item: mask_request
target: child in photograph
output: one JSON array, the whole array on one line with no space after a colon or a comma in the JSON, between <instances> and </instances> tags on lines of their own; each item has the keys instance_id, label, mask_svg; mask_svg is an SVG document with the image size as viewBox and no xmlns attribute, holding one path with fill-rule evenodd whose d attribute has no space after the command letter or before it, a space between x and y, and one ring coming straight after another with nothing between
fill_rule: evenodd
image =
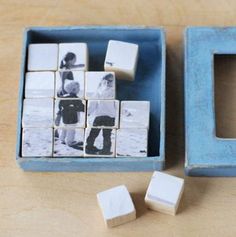
<instances>
[{"instance_id":1,"label":"child in photograph","mask_svg":"<svg viewBox=\"0 0 236 237\"><path fill-rule=\"evenodd\" d=\"M68 52L61 61L60 65L60 69L67 69L65 70L80 68L78 67L83 67L86 65L84 64L75 64L76 62L76 54L75 54L72 52Z\"/></svg>"},{"instance_id":2,"label":"child in photograph","mask_svg":"<svg viewBox=\"0 0 236 237\"><path fill-rule=\"evenodd\" d=\"M111 139L112 128L91 128L89 136L87 137L86 146L86 153L89 154L94 154L98 153L101 155L108 155L112 154L111 149L112 144ZM95 102L91 103L88 109L88 116L93 115L95 118L93 122L93 127L99 127L103 126L108 127L113 127L115 124L116 110L116 106L115 101L112 103L105 103L102 101L93 101ZM95 141L99 134L102 129L103 141L103 147L100 151L98 148L94 146Z\"/></svg>"},{"instance_id":3,"label":"child in photograph","mask_svg":"<svg viewBox=\"0 0 236 237\"><path fill-rule=\"evenodd\" d=\"M61 89L60 87L58 91L57 92L57 96L59 97L63 97L66 93L67 95L67 90L66 92L65 87L66 80L71 81L75 80L74 79L74 77L72 71L62 71L64 72L59 72L61 80Z\"/></svg>"},{"instance_id":4,"label":"child in photograph","mask_svg":"<svg viewBox=\"0 0 236 237\"><path fill-rule=\"evenodd\" d=\"M102 79L97 88L95 98L101 99L106 98L112 98L112 97L114 93L114 84L115 82L113 74L109 73L110 74L105 75Z\"/></svg>"},{"instance_id":5,"label":"child in photograph","mask_svg":"<svg viewBox=\"0 0 236 237\"><path fill-rule=\"evenodd\" d=\"M81 100L60 100L58 107L59 109L55 121L55 125L59 127L61 118L64 124L65 128L66 129L62 129L62 132L60 136L61 143L66 144L69 146L77 145L76 144L75 140L74 142L75 130L76 126L79 121L80 117L80 112L84 112L85 111L85 107ZM65 91L68 93L62 98L77 98L76 94L78 93L80 88L78 82L73 81L71 82L65 86Z\"/></svg>"}]
</instances>

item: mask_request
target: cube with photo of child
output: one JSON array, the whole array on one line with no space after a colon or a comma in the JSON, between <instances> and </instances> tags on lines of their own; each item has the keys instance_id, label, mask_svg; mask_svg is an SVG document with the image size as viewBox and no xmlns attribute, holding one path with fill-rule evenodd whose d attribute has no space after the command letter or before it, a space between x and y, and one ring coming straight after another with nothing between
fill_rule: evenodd
<instances>
[{"instance_id":1,"label":"cube with photo of child","mask_svg":"<svg viewBox=\"0 0 236 237\"><path fill-rule=\"evenodd\" d=\"M24 99L23 106L23 111L22 126L25 127L53 127L53 99L43 98L35 98L33 99Z\"/></svg>"},{"instance_id":2,"label":"cube with photo of child","mask_svg":"<svg viewBox=\"0 0 236 237\"><path fill-rule=\"evenodd\" d=\"M58 70L76 70L87 71L88 69L88 48L86 43L62 43L60 44L59 45L59 61Z\"/></svg>"},{"instance_id":3,"label":"cube with photo of child","mask_svg":"<svg viewBox=\"0 0 236 237\"><path fill-rule=\"evenodd\" d=\"M69 98L57 99L55 101L55 113L54 118L55 116L55 120L54 122L56 127L66 127L83 128L85 127L86 107L86 102L87 101L74 98L73 98L67 97Z\"/></svg>"},{"instance_id":4,"label":"cube with photo of child","mask_svg":"<svg viewBox=\"0 0 236 237\"><path fill-rule=\"evenodd\" d=\"M48 72L27 72L25 76L25 98L53 98L54 96L54 88L55 78L54 72Z\"/></svg>"},{"instance_id":5,"label":"cube with photo of child","mask_svg":"<svg viewBox=\"0 0 236 237\"><path fill-rule=\"evenodd\" d=\"M55 128L54 131L54 149L53 156L56 157L83 157L84 155L84 129L82 128L77 128L69 127L71 128L65 127L67 128Z\"/></svg>"},{"instance_id":6,"label":"cube with photo of child","mask_svg":"<svg viewBox=\"0 0 236 237\"><path fill-rule=\"evenodd\" d=\"M84 99L84 72L82 71L59 71L57 72L56 73L56 84L55 97L63 98L70 97Z\"/></svg>"},{"instance_id":7,"label":"cube with photo of child","mask_svg":"<svg viewBox=\"0 0 236 237\"><path fill-rule=\"evenodd\" d=\"M85 131L85 139L84 143L85 151L85 156L90 157L88 156L105 157L114 157L115 155L115 142L116 130L111 128L86 128Z\"/></svg>"},{"instance_id":8,"label":"cube with photo of child","mask_svg":"<svg viewBox=\"0 0 236 237\"><path fill-rule=\"evenodd\" d=\"M85 73L86 89L85 98L89 100L101 99L106 100L110 100L115 99L116 94L115 91L116 88L115 75L113 72L87 72Z\"/></svg>"},{"instance_id":9,"label":"cube with photo of child","mask_svg":"<svg viewBox=\"0 0 236 237\"><path fill-rule=\"evenodd\" d=\"M100 127L117 128L119 123L119 101L117 100L90 100L88 101L87 110L87 127Z\"/></svg>"}]
</instances>

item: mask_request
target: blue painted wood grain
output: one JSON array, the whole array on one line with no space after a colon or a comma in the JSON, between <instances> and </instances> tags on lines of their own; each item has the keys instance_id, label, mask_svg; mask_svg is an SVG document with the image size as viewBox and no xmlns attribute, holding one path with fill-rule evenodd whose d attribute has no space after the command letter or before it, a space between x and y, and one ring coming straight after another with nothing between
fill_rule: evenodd
<instances>
[{"instance_id":1,"label":"blue painted wood grain","mask_svg":"<svg viewBox=\"0 0 236 237\"><path fill-rule=\"evenodd\" d=\"M196 176L236 176L236 139L224 139L216 136L216 125L214 97L214 54L236 54L236 27L188 27L185 33L185 115L186 145L186 155L185 168L186 174Z\"/></svg>"},{"instance_id":2,"label":"blue painted wood grain","mask_svg":"<svg viewBox=\"0 0 236 237\"><path fill-rule=\"evenodd\" d=\"M17 144L16 151L16 157L18 165L24 170L29 171L95 171L143 171L160 170L164 168L165 154L165 101L166 97L165 90L166 47L164 30L161 28L118 26L75 26L71 27L32 27L25 30L23 43L22 64L19 90ZM29 43L50 43L73 42L87 42L89 50L89 71L103 71L104 60L108 41L112 39L136 43L139 45L139 57L135 82L121 81L117 81L117 96L119 100L149 100L151 103L151 112L149 138L149 156L137 158L132 157L126 158L31 158L21 158L21 129L22 103L24 96L24 75L26 71L27 57L27 48Z\"/></svg>"}]
</instances>

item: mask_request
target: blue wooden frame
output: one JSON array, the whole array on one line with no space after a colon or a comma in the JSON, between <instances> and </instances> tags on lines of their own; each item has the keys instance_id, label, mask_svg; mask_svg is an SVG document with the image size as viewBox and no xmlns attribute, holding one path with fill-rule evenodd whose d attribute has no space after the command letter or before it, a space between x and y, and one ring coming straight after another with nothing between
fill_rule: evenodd
<instances>
[{"instance_id":1,"label":"blue wooden frame","mask_svg":"<svg viewBox=\"0 0 236 237\"><path fill-rule=\"evenodd\" d=\"M186 144L186 155L185 168L186 174L196 176L236 176L236 139L220 138L216 136L216 125L214 97L214 54L236 54L236 27L223 28L217 27L188 27L185 33L185 114Z\"/></svg>"},{"instance_id":2,"label":"blue wooden frame","mask_svg":"<svg viewBox=\"0 0 236 237\"><path fill-rule=\"evenodd\" d=\"M165 34L163 28L134 27L124 26L78 26L73 27L32 27L25 30L24 34L21 75L19 86L18 123L17 135L16 158L17 163L24 171L82 171L86 172L111 171L145 171L160 170L164 168L165 154L165 90L166 84L165 80L166 54ZM27 57L27 48L30 43L49 43L72 42L87 42L90 52L90 70L102 70L107 43L109 39L121 40L131 42L138 43L140 47L136 81L134 83L119 81L117 85L118 91L118 99L139 100L150 100L151 104L151 120L149 135L149 157L144 157L136 158L132 157L126 158L34 158L36 157L25 158L21 157L21 130L22 104L24 97L24 76L26 71Z\"/></svg>"}]
</instances>

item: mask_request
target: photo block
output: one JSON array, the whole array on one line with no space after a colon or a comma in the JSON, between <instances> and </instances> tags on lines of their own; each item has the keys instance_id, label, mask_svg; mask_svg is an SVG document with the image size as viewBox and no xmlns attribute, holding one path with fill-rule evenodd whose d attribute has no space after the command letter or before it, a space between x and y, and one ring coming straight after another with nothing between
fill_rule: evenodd
<instances>
[{"instance_id":1,"label":"photo block","mask_svg":"<svg viewBox=\"0 0 236 237\"><path fill-rule=\"evenodd\" d=\"M104 65L105 71L112 71L116 73L116 75L117 79L128 80L129 80L133 81L135 77L136 67L137 67L138 55L138 45L136 44L124 42L120 41L110 40L108 44Z\"/></svg>"},{"instance_id":2,"label":"photo block","mask_svg":"<svg viewBox=\"0 0 236 237\"><path fill-rule=\"evenodd\" d=\"M128 190L125 185L121 185L104 191L97 194L97 199L100 209L101 209L104 221L107 227L113 227L132 221L136 219L136 211L133 202L129 193Z\"/></svg>"},{"instance_id":3,"label":"photo block","mask_svg":"<svg viewBox=\"0 0 236 237\"><path fill-rule=\"evenodd\" d=\"M50 157L52 156L53 138L53 129L51 128L23 128L22 139L22 157Z\"/></svg>"},{"instance_id":4,"label":"photo block","mask_svg":"<svg viewBox=\"0 0 236 237\"><path fill-rule=\"evenodd\" d=\"M59 61L58 70L76 70L87 71L88 69L88 48L86 43L62 43L60 44L59 45Z\"/></svg>"},{"instance_id":5,"label":"photo block","mask_svg":"<svg viewBox=\"0 0 236 237\"><path fill-rule=\"evenodd\" d=\"M119 129L117 130L116 143L116 157L147 157L148 151L148 130L146 129L130 128L126 128L128 129Z\"/></svg>"},{"instance_id":6,"label":"photo block","mask_svg":"<svg viewBox=\"0 0 236 237\"><path fill-rule=\"evenodd\" d=\"M56 157L83 157L84 155L84 129L80 128L70 127L72 128L58 128L54 129L54 147L53 156Z\"/></svg>"},{"instance_id":7,"label":"photo block","mask_svg":"<svg viewBox=\"0 0 236 237\"><path fill-rule=\"evenodd\" d=\"M23 106L23 111L22 126L25 127L53 127L53 99L41 98L38 99L34 98L36 99L24 99Z\"/></svg>"},{"instance_id":8,"label":"photo block","mask_svg":"<svg viewBox=\"0 0 236 237\"><path fill-rule=\"evenodd\" d=\"M56 93L55 97L61 98L72 97L83 99L84 99L84 88L85 76L83 71L58 71L60 72L56 72Z\"/></svg>"},{"instance_id":9,"label":"photo block","mask_svg":"<svg viewBox=\"0 0 236 237\"><path fill-rule=\"evenodd\" d=\"M54 96L54 86L55 82L54 77L54 72L28 72L27 74L26 72L25 78L26 82L25 83L25 98L53 98Z\"/></svg>"},{"instance_id":10,"label":"photo block","mask_svg":"<svg viewBox=\"0 0 236 237\"><path fill-rule=\"evenodd\" d=\"M28 48L28 71L55 71L57 70L58 58L58 44L50 43L48 44L30 44Z\"/></svg>"},{"instance_id":11,"label":"photo block","mask_svg":"<svg viewBox=\"0 0 236 237\"><path fill-rule=\"evenodd\" d=\"M155 171L152 177L145 196L145 202L148 208L152 210L161 212L167 214L175 215L177 211L179 204L184 188L184 179L180 178L167 174L161 172Z\"/></svg>"},{"instance_id":12,"label":"photo block","mask_svg":"<svg viewBox=\"0 0 236 237\"><path fill-rule=\"evenodd\" d=\"M116 95L115 90L116 87L115 76L114 72L87 72L85 73L86 85L86 99L101 99L105 100L109 99L110 100L114 100Z\"/></svg>"},{"instance_id":13,"label":"photo block","mask_svg":"<svg viewBox=\"0 0 236 237\"><path fill-rule=\"evenodd\" d=\"M118 128L119 120L119 101L117 100L89 100L88 102L87 115L87 127L101 127Z\"/></svg>"},{"instance_id":14,"label":"photo block","mask_svg":"<svg viewBox=\"0 0 236 237\"><path fill-rule=\"evenodd\" d=\"M85 156L90 157L94 156L101 157L114 157L115 153L115 143L116 131L115 129L107 128L86 128L85 131L85 139L84 143L85 147Z\"/></svg>"},{"instance_id":15,"label":"photo block","mask_svg":"<svg viewBox=\"0 0 236 237\"><path fill-rule=\"evenodd\" d=\"M149 128L150 112L150 102L148 101L122 101L121 104L120 126L120 128Z\"/></svg>"},{"instance_id":16,"label":"photo block","mask_svg":"<svg viewBox=\"0 0 236 237\"><path fill-rule=\"evenodd\" d=\"M56 99L55 102L55 112L54 119L55 117L54 125L57 127L74 127L83 128L85 127L86 107L86 102L87 101L74 98L69 98L65 99Z\"/></svg>"}]
</instances>

